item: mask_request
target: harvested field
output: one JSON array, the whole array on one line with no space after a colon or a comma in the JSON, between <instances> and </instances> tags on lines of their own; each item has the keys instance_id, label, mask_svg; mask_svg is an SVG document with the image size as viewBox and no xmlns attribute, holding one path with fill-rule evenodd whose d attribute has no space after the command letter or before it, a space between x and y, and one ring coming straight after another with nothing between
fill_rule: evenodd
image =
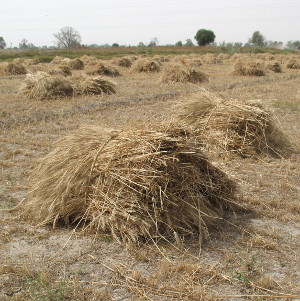
<instances>
[{"instance_id":1,"label":"harvested field","mask_svg":"<svg viewBox=\"0 0 300 301\"><path fill-rule=\"evenodd\" d=\"M179 300L296 300L300 298L300 242L300 156L299 152L300 130L300 69L289 69L286 64L292 59L300 60L297 54L261 55L242 53L230 56L218 56L223 64L203 64L199 69L209 77L209 81L198 83L175 82L171 85L159 82L163 72L132 72L131 68L122 67L122 77L114 77L117 93L106 94L80 70L73 69L71 77L59 76L64 80L71 81L72 97L57 96L48 101L33 101L32 97L45 97L43 85L24 94L18 93L26 79L26 75L2 75L0 82L0 224L0 300ZM282 73L266 72L264 76L232 76L233 65L240 60L263 60L263 64L280 62ZM48 70L64 64L63 58L56 58L57 63L27 65L28 70ZM206 99L205 104L183 112L178 107L179 102L187 107L196 98ZM74 79L85 78L85 86L81 86L74 98ZM172 55L158 64L160 71L174 63ZM199 59L204 62L204 56L185 55L181 60L187 62ZM285 138L292 144L291 152L286 155ZM230 208L233 201L238 203L243 209ZM132 56L134 62L150 59ZM174 117L180 114L184 117L178 122ZM84 63L95 60L84 57ZM105 212L103 199L109 205Z\"/></svg>"}]
</instances>

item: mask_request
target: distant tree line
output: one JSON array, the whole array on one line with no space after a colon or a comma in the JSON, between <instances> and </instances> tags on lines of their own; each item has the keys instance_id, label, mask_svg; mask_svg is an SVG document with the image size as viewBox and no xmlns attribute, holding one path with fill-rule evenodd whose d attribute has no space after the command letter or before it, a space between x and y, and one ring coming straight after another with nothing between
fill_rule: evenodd
<instances>
[{"instance_id":1,"label":"distant tree line","mask_svg":"<svg viewBox=\"0 0 300 301\"><path fill-rule=\"evenodd\" d=\"M282 41L268 41L259 31L255 31L245 44L238 42L223 42L216 44L215 41L215 35L212 30L204 29L198 29L194 38L196 41L198 46L205 46L210 45L223 48L230 52L232 50L243 47L273 48L282 49L284 48L292 50L300 50L300 40L292 41L288 41L285 46ZM35 49L72 48L78 48L82 47L95 48L118 47L128 47L128 45L119 45L118 43L108 44L109 43L101 44L95 44L85 45L81 44L81 34L72 27L63 27L58 32L53 35L56 40L54 46L47 46L37 47L26 39L22 39L18 46L13 48L18 49ZM174 44L168 44L163 46L188 47L196 46L191 39L186 39L185 42L179 41ZM135 46L140 47L152 47L159 46L159 42L157 37L153 37L148 43L140 42ZM7 48L7 44L3 37L0 35L0 49L3 49Z\"/></svg>"}]
</instances>

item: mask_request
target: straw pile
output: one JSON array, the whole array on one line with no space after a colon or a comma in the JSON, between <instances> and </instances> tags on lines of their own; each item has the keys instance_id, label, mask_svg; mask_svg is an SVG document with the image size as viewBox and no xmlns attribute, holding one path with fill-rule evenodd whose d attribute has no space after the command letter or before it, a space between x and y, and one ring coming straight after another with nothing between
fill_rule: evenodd
<instances>
[{"instance_id":1,"label":"straw pile","mask_svg":"<svg viewBox=\"0 0 300 301\"><path fill-rule=\"evenodd\" d=\"M131 70L134 72L144 72L148 73L155 72L159 72L160 70L160 64L155 60L151 60L147 58L142 58L135 61L134 62L131 67Z\"/></svg>"},{"instance_id":2,"label":"straw pile","mask_svg":"<svg viewBox=\"0 0 300 301\"><path fill-rule=\"evenodd\" d=\"M286 67L289 69L300 69L300 65L297 60L293 59L292 59L287 63Z\"/></svg>"},{"instance_id":3,"label":"straw pile","mask_svg":"<svg viewBox=\"0 0 300 301\"><path fill-rule=\"evenodd\" d=\"M235 207L234 202L235 184L222 172L211 164L198 149L191 145L186 135L146 130L126 131L118 132L96 127L81 129L60 141L54 150L41 160L32 174L30 182L34 184L24 205L24 215L38 224L50 224L54 226L58 223L71 224L75 227L79 223L83 226L83 230L92 230L109 233L117 240L129 246L141 242L164 240L170 241L176 237L206 235L208 226L221 217L223 210Z\"/></svg>"},{"instance_id":4,"label":"straw pile","mask_svg":"<svg viewBox=\"0 0 300 301\"><path fill-rule=\"evenodd\" d=\"M206 151L219 156L237 155L243 157L255 157L259 155L269 155L275 157L288 157L291 153L291 143L275 122L271 113L265 109L260 101L254 101L246 103L240 101L224 99L206 91L196 94L191 98L179 104L177 110L177 116L180 122L193 127L202 142L205 146Z\"/></svg>"},{"instance_id":5,"label":"straw pile","mask_svg":"<svg viewBox=\"0 0 300 301\"><path fill-rule=\"evenodd\" d=\"M85 73L89 75L102 75L107 76L116 77L121 75L119 71L115 68L113 66L107 65L102 62L99 62L95 65L93 65L86 68Z\"/></svg>"},{"instance_id":6,"label":"straw pile","mask_svg":"<svg viewBox=\"0 0 300 301\"><path fill-rule=\"evenodd\" d=\"M51 75L56 75L71 76L72 74L70 67L62 65L63 66L59 66L56 68L51 69L47 70L47 73Z\"/></svg>"},{"instance_id":7,"label":"straw pile","mask_svg":"<svg viewBox=\"0 0 300 301\"><path fill-rule=\"evenodd\" d=\"M96 95L101 94L99 95L110 94L115 94L116 92L116 84L113 82L101 76L80 76L82 77L78 77L75 81L74 88L74 94L77 95Z\"/></svg>"},{"instance_id":8,"label":"straw pile","mask_svg":"<svg viewBox=\"0 0 300 301\"><path fill-rule=\"evenodd\" d=\"M45 72L40 71L34 74L27 74L25 81L21 87L19 92L27 97L27 98L32 99L44 100L45 99L53 99L62 98L73 95L73 90L71 82L63 76L59 75L53 76Z\"/></svg>"},{"instance_id":9,"label":"straw pile","mask_svg":"<svg viewBox=\"0 0 300 301\"><path fill-rule=\"evenodd\" d=\"M88 55L84 55L79 58L84 62L85 65L93 65L97 64L98 60L96 57Z\"/></svg>"},{"instance_id":10,"label":"straw pile","mask_svg":"<svg viewBox=\"0 0 300 301\"><path fill-rule=\"evenodd\" d=\"M76 70L83 70L84 68L84 63L81 59L77 58L73 59L71 59L68 63L68 65L71 69Z\"/></svg>"},{"instance_id":11,"label":"straw pile","mask_svg":"<svg viewBox=\"0 0 300 301\"><path fill-rule=\"evenodd\" d=\"M61 64L63 59L65 59L63 57L59 56L55 56L53 60L52 59L51 64Z\"/></svg>"},{"instance_id":12,"label":"straw pile","mask_svg":"<svg viewBox=\"0 0 300 301\"><path fill-rule=\"evenodd\" d=\"M232 73L233 75L246 76L265 76L265 73L264 66L258 62L251 61L245 62L238 61L234 66L234 69Z\"/></svg>"},{"instance_id":13,"label":"straw pile","mask_svg":"<svg viewBox=\"0 0 300 301\"><path fill-rule=\"evenodd\" d=\"M111 61L111 63L116 65L118 66L125 67L129 68L130 66L131 68L132 62L129 58L125 57L121 57L119 58L113 58Z\"/></svg>"},{"instance_id":14,"label":"straw pile","mask_svg":"<svg viewBox=\"0 0 300 301\"><path fill-rule=\"evenodd\" d=\"M266 69L269 70L270 70L276 73L281 73L282 71L282 69L280 63L276 61L272 61L272 62L266 64Z\"/></svg>"},{"instance_id":15,"label":"straw pile","mask_svg":"<svg viewBox=\"0 0 300 301\"><path fill-rule=\"evenodd\" d=\"M202 72L198 70L193 68L189 68L182 65L169 65L169 66L165 68L161 77L160 81L164 83L186 82L195 83L199 83L208 82L208 76Z\"/></svg>"},{"instance_id":16,"label":"straw pile","mask_svg":"<svg viewBox=\"0 0 300 301\"><path fill-rule=\"evenodd\" d=\"M4 73L8 75L22 75L27 73L26 67L23 64L19 63L15 63L11 62L6 65L4 69Z\"/></svg>"}]
</instances>

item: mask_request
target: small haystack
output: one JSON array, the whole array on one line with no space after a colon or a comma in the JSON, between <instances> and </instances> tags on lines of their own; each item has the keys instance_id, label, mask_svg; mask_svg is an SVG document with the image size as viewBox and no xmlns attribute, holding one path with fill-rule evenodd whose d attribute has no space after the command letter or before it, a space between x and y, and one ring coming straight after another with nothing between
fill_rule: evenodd
<instances>
[{"instance_id":1,"label":"small haystack","mask_svg":"<svg viewBox=\"0 0 300 301\"><path fill-rule=\"evenodd\" d=\"M115 94L116 92L116 83L113 82L101 76L80 76L82 77L78 77L75 81L74 88L74 94L77 95L94 95Z\"/></svg>"},{"instance_id":2,"label":"small haystack","mask_svg":"<svg viewBox=\"0 0 300 301\"><path fill-rule=\"evenodd\" d=\"M111 59L111 63L121 67L125 67L127 68L131 67L132 63L132 60L127 57L121 57L119 58L115 58Z\"/></svg>"},{"instance_id":3,"label":"small haystack","mask_svg":"<svg viewBox=\"0 0 300 301\"><path fill-rule=\"evenodd\" d=\"M72 83L63 76L59 75L53 76L45 72L40 71L34 74L27 74L25 81L21 87L19 93L25 95L27 98L32 99L42 100L49 99L54 99L67 97L73 95Z\"/></svg>"},{"instance_id":4,"label":"small haystack","mask_svg":"<svg viewBox=\"0 0 300 301\"><path fill-rule=\"evenodd\" d=\"M47 73L51 75L59 75L68 76L72 76L72 73L70 67L63 65L61 66L56 67L58 68L54 68L47 70Z\"/></svg>"},{"instance_id":5,"label":"small haystack","mask_svg":"<svg viewBox=\"0 0 300 301\"><path fill-rule=\"evenodd\" d=\"M77 58L73 59L72 59L68 62L68 66L73 70L82 70L84 69L84 65L85 65L83 61L81 59Z\"/></svg>"},{"instance_id":6,"label":"small haystack","mask_svg":"<svg viewBox=\"0 0 300 301\"><path fill-rule=\"evenodd\" d=\"M249 61L243 62L239 61L234 65L234 69L232 73L233 75L244 76L265 76L265 70L263 64L259 63L260 62Z\"/></svg>"},{"instance_id":7,"label":"small haystack","mask_svg":"<svg viewBox=\"0 0 300 301\"><path fill-rule=\"evenodd\" d=\"M235 184L221 171L211 164L187 137L184 131L170 133L147 130L115 131L95 127L93 128L83 128L59 141L55 149L39 162L38 166L33 171L30 181L33 185L27 200L23 205L24 215L37 224L51 224L55 227L58 223L71 224L76 228L79 222L85 230L93 230L111 235L118 241L128 245L151 241L167 241L187 236L202 236L207 234L207 226L221 218L224 210L236 207L234 203Z\"/></svg>"},{"instance_id":8,"label":"small haystack","mask_svg":"<svg viewBox=\"0 0 300 301\"><path fill-rule=\"evenodd\" d=\"M96 57L88 55L84 55L79 58L83 61L85 65L93 65L97 64L99 60Z\"/></svg>"},{"instance_id":9,"label":"small haystack","mask_svg":"<svg viewBox=\"0 0 300 301\"><path fill-rule=\"evenodd\" d=\"M49 63L54 64L61 64L63 59L65 59L63 57L59 56L55 56L51 62Z\"/></svg>"},{"instance_id":10,"label":"small haystack","mask_svg":"<svg viewBox=\"0 0 300 301\"><path fill-rule=\"evenodd\" d=\"M103 62L99 62L95 65L89 66L85 69L85 73L89 75L101 75L113 77L116 77L121 75L119 71L117 69L110 65L104 64Z\"/></svg>"},{"instance_id":11,"label":"small haystack","mask_svg":"<svg viewBox=\"0 0 300 301\"><path fill-rule=\"evenodd\" d=\"M205 146L206 151L216 155L224 156L231 155L238 155L242 157L247 157L261 155L270 155L276 157L286 157L290 155L291 151L291 144L285 134L281 131L270 112L266 110L260 101L254 101L246 103L236 100L228 100L215 95L207 91L203 91L205 92L196 94L190 99L182 101L176 109L176 114L181 125L183 123L193 128Z\"/></svg>"},{"instance_id":12,"label":"small haystack","mask_svg":"<svg viewBox=\"0 0 300 301\"><path fill-rule=\"evenodd\" d=\"M4 73L7 75L22 75L27 73L27 70L25 66L21 63L15 63L11 62L6 65L4 69Z\"/></svg>"},{"instance_id":13,"label":"small haystack","mask_svg":"<svg viewBox=\"0 0 300 301\"><path fill-rule=\"evenodd\" d=\"M298 61L294 59L293 59L289 60L289 61L286 66L288 69L300 69L300 65Z\"/></svg>"},{"instance_id":14,"label":"small haystack","mask_svg":"<svg viewBox=\"0 0 300 301\"><path fill-rule=\"evenodd\" d=\"M156 60L152 60L147 58L142 58L135 61L134 62L131 67L131 70L134 72L143 72L147 73L158 72L160 71L160 65Z\"/></svg>"},{"instance_id":15,"label":"small haystack","mask_svg":"<svg viewBox=\"0 0 300 301\"><path fill-rule=\"evenodd\" d=\"M185 67L184 65L170 65L165 68L161 77L160 81L164 83L186 82L195 83L199 83L208 82L208 76L202 72L194 68Z\"/></svg>"},{"instance_id":16,"label":"small haystack","mask_svg":"<svg viewBox=\"0 0 300 301\"><path fill-rule=\"evenodd\" d=\"M274 72L275 73L281 73L282 71L282 69L280 63L277 61L272 61L268 63L265 66L266 69Z\"/></svg>"}]
</instances>

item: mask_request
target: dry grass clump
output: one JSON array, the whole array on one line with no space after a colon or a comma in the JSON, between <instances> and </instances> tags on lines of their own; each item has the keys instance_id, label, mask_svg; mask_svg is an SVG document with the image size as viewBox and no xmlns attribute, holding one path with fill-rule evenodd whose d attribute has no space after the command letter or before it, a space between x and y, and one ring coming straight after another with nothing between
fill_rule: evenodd
<instances>
[{"instance_id":1,"label":"dry grass clump","mask_svg":"<svg viewBox=\"0 0 300 301\"><path fill-rule=\"evenodd\" d=\"M85 65L94 65L98 63L98 59L96 57L88 55L84 55L79 58L84 62Z\"/></svg>"},{"instance_id":2,"label":"dry grass clump","mask_svg":"<svg viewBox=\"0 0 300 301\"><path fill-rule=\"evenodd\" d=\"M56 68L51 69L47 70L47 73L51 75L56 75L71 76L72 74L70 67L63 65L61 66L59 66Z\"/></svg>"},{"instance_id":3,"label":"dry grass clump","mask_svg":"<svg viewBox=\"0 0 300 301\"><path fill-rule=\"evenodd\" d=\"M116 65L118 66L130 68L132 64L132 60L130 58L126 57L121 57L119 58L113 58L111 61L111 63Z\"/></svg>"},{"instance_id":4,"label":"dry grass clump","mask_svg":"<svg viewBox=\"0 0 300 301\"><path fill-rule=\"evenodd\" d=\"M11 62L4 67L4 73L7 75L22 75L27 73L27 69L26 68L23 64L19 63L15 63Z\"/></svg>"},{"instance_id":5,"label":"dry grass clump","mask_svg":"<svg viewBox=\"0 0 300 301\"><path fill-rule=\"evenodd\" d=\"M68 63L68 65L71 69L76 70L83 70L84 68L84 63L81 59L77 58L73 59L71 59Z\"/></svg>"},{"instance_id":6,"label":"dry grass clump","mask_svg":"<svg viewBox=\"0 0 300 301\"><path fill-rule=\"evenodd\" d=\"M300 65L298 61L294 59L293 59L289 60L289 61L286 66L288 69L300 69Z\"/></svg>"},{"instance_id":7,"label":"dry grass clump","mask_svg":"<svg viewBox=\"0 0 300 301\"><path fill-rule=\"evenodd\" d=\"M208 76L202 72L194 68L184 67L186 66L180 65L168 65L164 70L162 75L160 79L163 83L187 82L194 83L199 83L208 82Z\"/></svg>"},{"instance_id":8,"label":"dry grass clump","mask_svg":"<svg viewBox=\"0 0 300 301\"><path fill-rule=\"evenodd\" d=\"M65 59L63 57L59 56L55 56L53 60L52 59L51 64L61 64L63 59Z\"/></svg>"},{"instance_id":9,"label":"dry grass clump","mask_svg":"<svg viewBox=\"0 0 300 301\"><path fill-rule=\"evenodd\" d=\"M270 70L276 73L281 73L282 71L282 69L280 63L277 61L274 61L267 63L265 66L267 70Z\"/></svg>"},{"instance_id":10,"label":"dry grass clump","mask_svg":"<svg viewBox=\"0 0 300 301\"><path fill-rule=\"evenodd\" d=\"M248 61L244 62L238 61L240 62L235 63L233 72L232 73L233 75L244 76L265 76L265 71L264 67L261 63L252 61Z\"/></svg>"},{"instance_id":11,"label":"dry grass clump","mask_svg":"<svg viewBox=\"0 0 300 301\"><path fill-rule=\"evenodd\" d=\"M290 155L292 149L290 141L285 134L281 131L270 112L266 110L260 101L250 101L246 103L236 100L230 100L224 99L209 92L205 91L203 93L195 94L192 98L180 103L176 112L181 124L183 123L193 127L200 139L206 146L206 151L210 152L214 155L226 156L229 155L238 155L242 157L248 157L260 155L269 155L275 157L286 157Z\"/></svg>"},{"instance_id":12,"label":"dry grass clump","mask_svg":"<svg viewBox=\"0 0 300 301\"><path fill-rule=\"evenodd\" d=\"M27 97L27 98L32 99L42 100L49 99L54 99L67 97L73 95L72 83L63 76L59 75L53 76L45 72L40 71L34 74L27 74L25 81L21 87L19 92Z\"/></svg>"},{"instance_id":13,"label":"dry grass clump","mask_svg":"<svg viewBox=\"0 0 300 301\"><path fill-rule=\"evenodd\" d=\"M84 230L93 229L98 232L108 232L118 241L128 244L151 241L177 239L184 236L207 234L207 227L222 216L223 210L234 207L235 184L221 171L212 165L181 131L170 133L146 130L115 131L94 127L92 128L83 128L59 141L54 150L41 160L33 171L30 181L33 185L23 209L25 215L38 224L51 224L55 225L59 222L76 226L80 221Z\"/></svg>"},{"instance_id":14,"label":"dry grass clump","mask_svg":"<svg viewBox=\"0 0 300 301\"><path fill-rule=\"evenodd\" d=\"M74 86L74 94L79 95L92 95L115 94L116 92L116 84L113 82L101 76L81 76L76 79L73 88Z\"/></svg>"},{"instance_id":15,"label":"dry grass clump","mask_svg":"<svg viewBox=\"0 0 300 301\"><path fill-rule=\"evenodd\" d=\"M102 75L107 76L116 77L121 75L119 71L117 69L110 65L105 64L102 62L98 62L97 64L92 66L88 66L85 70L85 73L89 75Z\"/></svg>"},{"instance_id":16,"label":"dry grass clump","mask_svg":"<svg viewBox=\"0 0 300 301\"><path fill-rule=\"evenodd\" d=\"M135 61L134 62L131 67L131 70L134 72L143 72L147 73L158 72L160 71L160 65L156 60L152 60L147 58L142 58Z\"/></svg>"}]
</instances>

